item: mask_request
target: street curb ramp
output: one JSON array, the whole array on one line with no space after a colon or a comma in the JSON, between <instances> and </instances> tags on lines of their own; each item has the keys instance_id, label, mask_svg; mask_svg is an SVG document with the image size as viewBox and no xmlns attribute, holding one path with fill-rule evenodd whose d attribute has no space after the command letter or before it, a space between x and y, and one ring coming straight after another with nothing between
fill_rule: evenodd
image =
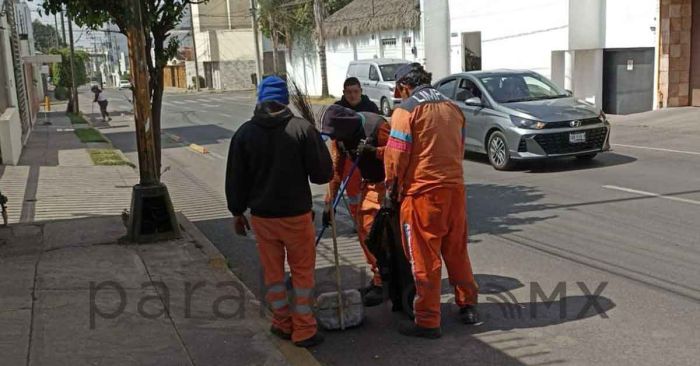
<instances>
[{"instance_id":1,"label":"street curb ramp","mask_svg":"<svg viewBox=\"0 0 700 366\"><path fill-rule=\"evenodd\" d=\"M199 249L203 252L208 259L209 266L213 268L227 271L231 276L235 278L246 291L246 296L250 299L257 299L251 290L228 268L227 260L208 238L191 222L187 218L183 213L179 212L176 214L178 222L182 230L188 234L198 245ZM268 332L267 336L280 351L290 364L294 366L322 366L307 349L303 348L297 347L290 342L281 340L274 336ZM272 317L270 311L265 308L266 320L256 316L257 321L262 329L267 330L271 324L267 321ZM262 306L262 302L256 301Z\"/></svg>"}]
</instances>

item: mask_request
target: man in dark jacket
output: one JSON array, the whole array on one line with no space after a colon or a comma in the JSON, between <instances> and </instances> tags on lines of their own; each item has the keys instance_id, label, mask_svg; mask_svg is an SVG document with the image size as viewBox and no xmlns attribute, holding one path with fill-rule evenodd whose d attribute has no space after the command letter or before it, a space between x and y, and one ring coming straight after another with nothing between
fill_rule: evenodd
<instances>
[{"instance_id":1,"label":"man in dark jacket","mask_svg":"<svg viewBox=\"0 0 700 366\"><path fill-rule=\"evenodd\" d=\"M369 112L379 114L381 114L376 104L369 99L366 95L362 94L361 82L355 77L345 79L343 93L343 97L338 101L335 104L351 109L357 112Z\"/></svg>"},{"instance_id":2,"label":"man in dark jacket","mask_svg":"<svg viewBox=\"0 0 700 366\"><path fill-rule=\"evenodd\" d=\"M229 209L235 217L234 226L237 234L245 235L250 226L243 212L250 208L252 217L251 222L256 235L258 249L264 273L264 280L267 290L265 298L273 313L271 332L280 338L291 339L298 347L310 347L321 343L324 339L317 331L316 321L312 312L315 262L314 228L311 210L312 202L309 180L315 184L324 184L329 182L332 176L332 165L330 155L319 133L310 122L294 116L288 107L289 97L286 83L278 77L272 76L262 80L258 90L258 100L252 120L242 125L231 140L226 177L226 192ZM289 304L285 282L285 256L292 274L294 304Z\"/></svg>"}]
</instances>

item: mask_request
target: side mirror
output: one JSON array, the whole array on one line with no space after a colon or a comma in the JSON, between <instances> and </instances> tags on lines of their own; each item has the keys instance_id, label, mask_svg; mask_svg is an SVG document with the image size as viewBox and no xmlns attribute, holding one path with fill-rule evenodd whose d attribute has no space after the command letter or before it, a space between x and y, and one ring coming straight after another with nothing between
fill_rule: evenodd
<instances>
[{"instance_id":1,"label":"side mirror","mask_svg":"<svg viewBox=\"0 0 700 366\"><path fill-rule=\"evenodd\" d=\"M568 90L565 90L567 96L572 97L574 95L572 91L567 89Z\"/></svg>"},{"instance_id":2,"label":"side mirror","mask_svg":"<svg viewBox=\"0 0 700 366\"><path fill-rule=\"evenodd\" d=\"M483 106L482 100L478 97L472 97L465 100L465 104L469 106L479 106L479 107Z\"/></svg>"}]
</instances>

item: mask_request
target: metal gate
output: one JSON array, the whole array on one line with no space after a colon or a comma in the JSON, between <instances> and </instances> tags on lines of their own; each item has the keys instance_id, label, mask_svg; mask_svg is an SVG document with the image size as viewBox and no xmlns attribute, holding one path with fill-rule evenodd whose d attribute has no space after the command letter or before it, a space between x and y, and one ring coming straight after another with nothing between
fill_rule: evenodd
<instances>
[{"instance_id":1,"label":"metal gate","mask_svg":"<svg viewBox=\"0 0 700 366\"><path fill-rule=\"evenodd\" d=\"M603 108L606 113L615 114L626 114L637 113L652 110L653 106L654 80L654 48L637 48L635 49L612 49L604 51L603 94Z\"/></svg>"}]
</instances>

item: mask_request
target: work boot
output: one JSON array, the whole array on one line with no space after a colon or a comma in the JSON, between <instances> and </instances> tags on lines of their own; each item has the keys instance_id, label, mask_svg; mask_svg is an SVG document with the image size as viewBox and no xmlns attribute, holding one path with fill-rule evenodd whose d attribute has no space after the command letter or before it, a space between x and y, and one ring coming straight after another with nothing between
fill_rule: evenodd
<instances>
[{"instance_id":1,"label":"work boot","mask_svg":"<svg viewBox=\"0 0 700 366\"><path fill-rule=\"evenodd\" d=\"M324 337L319 333L318 332L313 336L311 337L301 341L294 342L295 346L303 348L308 348L313 347L319 345L324 342Z\"/></svg>"},{"instance_id":2,"label":"work boot","mask_svg":"<svg viewBox=\"0 0 700 366\"><path fill-rule=\"evenodd\" d=\"M467 305L460 308L459 315L461 321L465 324L473 325L479 323L479 318L477 310L475 305Z\"/></svg>"},{"instance_id":3,"label":"work boot","mask_svg":"<svg viewBox=\"0 0 700 366\"><path fill-rule=\"evenodd\" d=\"M379 305L384 302L384 298L383 287L374 285L372 285L366 289L363 295L363 304L367 307L371 307Z\"/></svg>"},{"instance_id":4,"label":"work boot","mask_svg":"<svg viewBox=\"0 0 700 366\"><path fill-rule=\"evenodd\" d=\"M421 327L412 322L410 323L407 322L400 325L399 332L405 336L416 337L431 339L437 339L441 337L441 331L440 327L434 328L427 328Z\"/></svg>"},{"instance_id":5,"label":"work boot","mask_svg":"<svg viewBox=\"0 0 700 366\"><path fill-rule=\"evenodd\" d=\"M271 326L270 328L270 332L274 335L283 340L291 340L291 333L287 333L280 329L274 326Z\"/></svg>"}]
</instances>

